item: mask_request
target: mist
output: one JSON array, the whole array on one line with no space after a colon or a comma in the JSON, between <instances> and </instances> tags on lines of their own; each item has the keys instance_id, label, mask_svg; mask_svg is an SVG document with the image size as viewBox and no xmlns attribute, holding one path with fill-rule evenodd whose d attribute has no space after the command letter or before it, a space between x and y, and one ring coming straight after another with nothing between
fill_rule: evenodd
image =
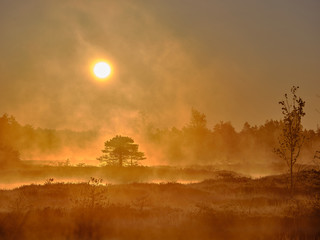
<instances>
[{"instance_id":1,"label":"mist","mask_svg":"<svg viewBox=\"0 0 320 240\"><path fill-rule=\"evenodd\" d=\"M317 108L319 100L315 95L319 93L314 87L319 72L315 60L319 54L318 40L319 32L314 24L320 18L316 12L310 11L307 19L302 9L315 9L316 3L306 3L303 7L292 5L285 18L273 8L275 2L253 4L247 9L243 6L226 3L206 2L194 7L192 2L188 1L182 6L176 0L171 4L152 1L138 1L131 3L124 1L93 1L89 4L83 1L67 1L63 3L54 3L32 0L27 3L23 1L2 1L0 30L2 34L0 49L2 56L0 62L1 74L1 112L15 116L21 123L49 129L98 130L130 131L128 125L142 112L147 114L149 119L161 128L175 126L180 128L187 124L191 107L207 114L210 126L220 121L231 121L237 130L241 130L243 123L249 121L256 125L264 124L266 119L280 119L280 112L274 102L280 98L289 86L303 84L309 111L304 121L307 128L316 129ZM93 78L88 65L97 58L106 58L113 66L114 77L104 83L98 83ZM304 30L304 34L297 34L294 29L288 28L284 34L280 32L277 21L286 26L297 26ZM259 15L260 26L249 20L249 16L253 17L259 10L263 11ZM277 44L265 38L268 33L278 40ZM305 43L303 38L309 34L311 42ZM245 31L236 31L245 25L249 28ZM248 16L241 14L241 10L249 12ZM270 50L274 53L271 57ZM299 21L300 25L294 24Z\"/></svg>"},{"instance_id":2,"label":"mist","mask_svg":"<svg viewBox=\"0 0 320 240\"><path fill-rule=\"evenodd\" d=\"M146 114L141 113L130 121L125 128L95 131L78 131L35 128L29 125L22 126L13 116L4 115L0 118L1 140L1 146L6 146L13 151L17 151L22 162L44 165L63 166L77 166L82 164L92 166L104 166L97 160L102 154L105 142L116 135L128 136L132 137L147 158L140 163L146 166L169 165L178 167L199 166L213 166L217 169L226 169L253 176L262 176L284 172L287 164L274 151L279 145L284 125L281 120L267 120L262 126L250 125L247 121L238 132L231 123L221 121L210 128L205 114L195 109L191 109L188 122L181 128L176 127L162 128L151 121ZM319 131L304 129L305 140L301 152L299 164L314 165L314 156L320 144Z\"/></svg>"},{"instance_id":3,"label":"mist","mask_svg":"<svg viewBox=\"0 0 320 240\"><path fill-rule=\"evenodd\" d=\"M320 239L320 130L319 126L320 94L319 68L320 50L320 1L312 0L225 1L211 0L134 0L89 0L46 1L42 0L0 0L0 239L156 239Z\"/></svg>"}]
</instances>

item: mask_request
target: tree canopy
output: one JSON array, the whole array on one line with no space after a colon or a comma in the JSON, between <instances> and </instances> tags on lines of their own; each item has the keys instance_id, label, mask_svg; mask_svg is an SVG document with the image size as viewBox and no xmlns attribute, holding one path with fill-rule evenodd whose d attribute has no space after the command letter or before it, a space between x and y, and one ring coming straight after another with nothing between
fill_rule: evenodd
<instances>
[{"instance_id":1,"label":"tree canopy","mask_svg":"<svg viewBox=\"0 0 320 240\"><path fill-rule=\"evenodd\" d=\"M142 160L146 159L144 153L138 151L139 145L134 143L134 141L131 137L117 135L111 139L105 142L105 148L101 151L105 154L96 159L98 160L102 163L104 163L108 165L117 165L121 167L127 165L132 166L136 166L140 160Z\"/></svg>"}]
</instances>

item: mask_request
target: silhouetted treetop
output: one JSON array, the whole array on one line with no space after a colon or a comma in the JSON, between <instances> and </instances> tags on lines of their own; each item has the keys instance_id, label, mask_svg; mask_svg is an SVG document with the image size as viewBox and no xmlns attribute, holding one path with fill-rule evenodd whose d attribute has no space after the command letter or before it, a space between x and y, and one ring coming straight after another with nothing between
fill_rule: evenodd
<instances>
[{"instance_id":1,"label":"silhouetted treetop","mask_svg":"<svg viewBox=\"0 0 320 240\"><path fill-rule=\"evenodd\" d=\"M191 117L189 125L189 128L198 129L206 129L207 127L207 122L205 114L202 113L194 109L192 109L191 112Z\"/></svg>"},{"instance_id":2,"label":"silhouetted treetop","mask_svg":"<svg viewBox=\"0 0 320 240\"><path fill-rule=\"evenodd\" d=\"M134 143L134 141L131 137L117 135L111 139L105 142L105 148L101 151L105 154L96 159L108 165L117 165L121 167L126 165L135 166L133 165L138 165L138 161L146 159L143 152L138 152L139 145Z\"/></svg>"}]
</instances>

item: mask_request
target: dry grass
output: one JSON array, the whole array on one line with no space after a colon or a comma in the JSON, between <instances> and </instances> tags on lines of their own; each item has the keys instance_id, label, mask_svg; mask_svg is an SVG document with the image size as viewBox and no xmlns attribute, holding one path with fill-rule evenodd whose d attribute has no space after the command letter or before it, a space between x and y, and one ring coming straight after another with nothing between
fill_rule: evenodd
<instances>
[{"instance_id":1,"label":"dry grass","mask_svg":"<svg viewBox=\"0 0 320 240\"><path fill-rule=\"evenodd\" d=\"M229 172L222 171L217 173L215 178L192 184L182 184L171 182L158 184L152 183L137 183L110 185L105 185L98 179L92 179L85 183L56 183L49 181L42 185L29 185L11 190L0 190L0 239L320 239L320 173L316 171L308 171L300 172L296 177L296 194L291 196L287 188L286 175L273 176L257 179L251 179Z\"/></svg>"}]
</instances>

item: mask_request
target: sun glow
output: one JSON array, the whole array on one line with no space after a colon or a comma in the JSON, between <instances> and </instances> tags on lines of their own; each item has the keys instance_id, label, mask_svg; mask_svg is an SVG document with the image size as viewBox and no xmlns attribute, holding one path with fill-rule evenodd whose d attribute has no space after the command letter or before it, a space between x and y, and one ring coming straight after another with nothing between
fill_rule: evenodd
<instances>
[{"instance_id":1,"label":"sun glow","mask_svg":"<svg viewBox=\"0 0 320 240\"><path fill-rule=\"evenodd\" d=\"M104 79L111 75L111 67L107 62L103 61L100 61L96 63L95 64L93 68L93 72L96 77L100 79Z\"/></svg>"}]
</instances>

